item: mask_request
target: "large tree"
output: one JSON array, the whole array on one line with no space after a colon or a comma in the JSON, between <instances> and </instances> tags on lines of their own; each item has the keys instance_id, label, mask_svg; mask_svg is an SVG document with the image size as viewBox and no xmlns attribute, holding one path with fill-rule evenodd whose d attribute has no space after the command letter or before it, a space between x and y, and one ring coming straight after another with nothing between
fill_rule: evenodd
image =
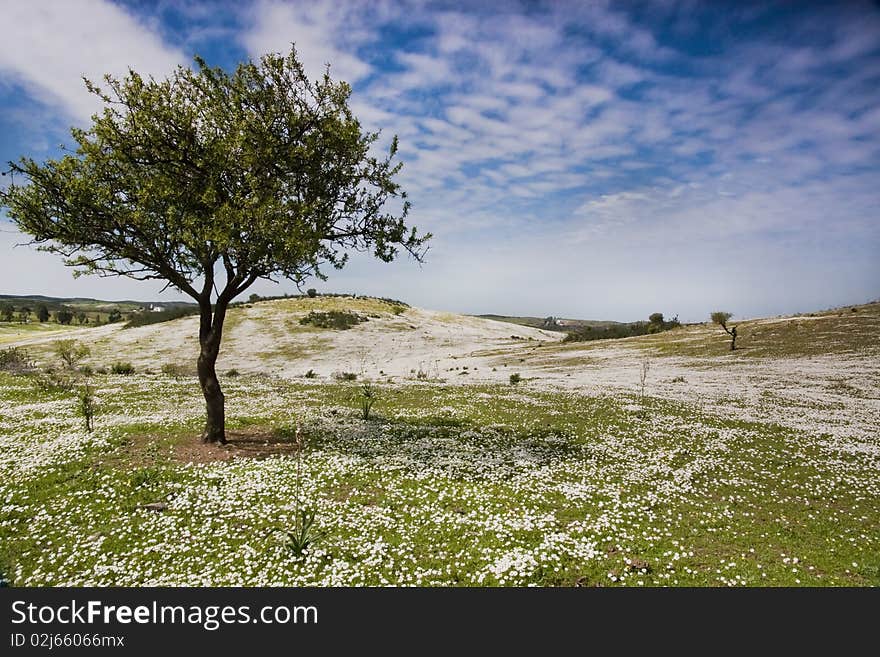
<instances>
[{"instance_id":1,"label":"large tree","mask_svg":"<svg viewBox=\"0 0 880 657\"><path fill-rule=\"evenodd\" d=\"M103 87L86 80L86 87L105 103L88 130L72 129L76 151L40 164L27 157L10 166L17 180L0 197L13 221L45 250L61 254L80 273L162 280L196 300L200 309L198 375L208 410L202 439L206 442L225 442L224 397L215 370L228 304L259 279L289 278L299 284L310 276L324 277L321 265L344 266L348 249L368 250L386 263L402 248L421 261L428 236L404 225L410 205L395 178L402 164L393 162L398 147L395 136L386 157L371 153L379 134L364 131L348 105L351 89L347 83L332 80L327 72L318 80L309 80L293 48L288 55L271 54L239 65L231 75L196 58L196 69L180 67L166 80L146 79L132 71L122 80L105 75Z\"/></svg>"}]
</instances>

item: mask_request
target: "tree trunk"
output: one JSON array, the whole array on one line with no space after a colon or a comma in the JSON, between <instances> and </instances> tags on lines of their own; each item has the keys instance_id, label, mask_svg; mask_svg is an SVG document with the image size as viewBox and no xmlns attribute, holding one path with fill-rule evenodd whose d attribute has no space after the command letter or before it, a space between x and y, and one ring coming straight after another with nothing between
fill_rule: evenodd
<instances>
[{"instance_id":1,"label":"tree trunk","mask_svg":"<svg viewBox=\"0 0 880 657\"><path fill-rule=\"evenodd\" d=\"M226 307L225 303L218 303L213 310L209 300L201 303L200 329L199 333L200 351L197 366L200 385L206 402L206 422L201 442L225 444L225 399L216 372L216 361L219 354L223 322L225 318Z\"/></svg>"},{"instance_id":2,"label":"tree trunk","mask_svg":"<svg viewBox=\"0 0 880 657\"><path fill-rule=\"evenodd\" d=\"M737 336L737 332L736 327L733 327L730 332L729 332L732 338L730 349L731 351L735 350L735 344Z\"/></svg>"},{"instance_id":3,"label":"tree trunk","mask_svg":"<svg viewBox=\"0 0 880 657\"><path fill-rule=\"evenodd\" d=\"M225 397L220 386L215 367L217 357L219 353L219 345L208 344L202 344L198 362L198 372L200 385L206 402L206 422L202 437L203 443L226 443L225 430Z\"/></svg>"}]
</instances>

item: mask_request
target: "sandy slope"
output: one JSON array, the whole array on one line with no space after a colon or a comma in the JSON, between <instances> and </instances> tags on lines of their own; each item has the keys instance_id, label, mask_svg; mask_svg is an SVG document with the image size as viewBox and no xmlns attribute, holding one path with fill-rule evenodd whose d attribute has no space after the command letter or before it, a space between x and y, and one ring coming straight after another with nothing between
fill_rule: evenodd
<instances>
[{"instance_id":1,"label":"sandy slope","mask_svg":"<svg viewBox=\"0 0 880 657\"><path fill-rule=\"evenodd\" d=\"M522 385L590 394L640 393L642 365L649 362L645 385L645 395L699 403L701 410L756 421L773 421L789 427L822 431L832 438L866 438L865 449L880 450L880 359L875 349L844 354L775 358L741 358L734 354L704 358L659 355L644 338L561 345L561 334L486 319L412 308L396 316L387 305L368 300L338 302L373 317L344 332L301 326L298 320L311 309L329 308L327 299L263 302L233 309L229 315L218 369L222 372L234 368L243 373L263 373L299 380L311 369L318 375L313 382L326 381L341 372L355 372L360 379L397 382L442 380L451 384L486 382L507 383L512 372L522 375ZM89 362L94 368L120 360L133 362L139 371L160 369L166 362L193 369L197 352L198 319L194 317L127 330L117 325L71 331L63 335L88 344L92 352ZM709 327L693 326L665 335L666 344L726 338ZM20 341L43 364L53 361L51 346L57 336L33 337Z\"/></svg>"}]
</instances>

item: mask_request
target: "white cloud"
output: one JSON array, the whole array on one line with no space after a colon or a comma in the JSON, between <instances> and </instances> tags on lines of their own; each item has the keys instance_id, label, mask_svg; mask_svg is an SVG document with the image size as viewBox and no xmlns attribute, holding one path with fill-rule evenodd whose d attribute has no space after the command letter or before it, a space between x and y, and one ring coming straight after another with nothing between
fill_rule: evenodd
<instances>
[{"instance_id":1,"label":"white cloud","mask_svg":"<svg viewBox=\"0 0 880 657\"><path fill-rule=\"evenodd\" d=\"M295 43L300 59L311 79L320 79L329 63L332 78L354 84L371 72L371 66L353 53L355 47L369 37L369 33L358 28L359 22L354 19L354 6L343 3L291 3L272 0L262 0L249 10L250 23L241 35L242 42L254 58L270 52L285 54L290 51L291 43Z\"/></svg>"},{"instance_id":2,"label":"white cloud","mask_svg":"<svg viewBox=\"0 0 880 657\"><path fill-rule=\"evenodd\" d=\"M83 75L99 83L106 72L122 77L130 67L144 75L167 76L177 64L186 63L186 58L180 50L166 44L141 21L114 4L99 0L49 0L41 2L21 2L14 0L0 0L0 13L6 25L0 44L0 78L23 85L28 91L44 103L58 106L67 115L79 121L87 120L102 104L84 88Z\"/></svg>"}]
</instances>

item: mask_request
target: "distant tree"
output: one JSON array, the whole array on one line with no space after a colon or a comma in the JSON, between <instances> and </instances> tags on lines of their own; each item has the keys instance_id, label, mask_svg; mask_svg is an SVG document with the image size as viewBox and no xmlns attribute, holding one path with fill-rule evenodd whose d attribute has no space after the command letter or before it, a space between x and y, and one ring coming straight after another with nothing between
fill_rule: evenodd
<instances>
[{"instance_id":1,"label":"distant tree","mask_svg":"<svg viewBox=\"0 0 880 657\"><path fill-rule=\"evenodd\" d=\"M18 314L18 319L19 323L27 323L29 316L31 312L29 308L22 308Z\"/></svg>"},{"instance_id":2,"label":"distant tree","mask_svg":"<svg viewBox=\"0 0 880 657\"><path fill-rule=\"evenodd\" d=\"M307 291L307 296L310 298L315 298L317 295L317 290L313 288L309 288Z\"/></svg>"},{"instance_id":3,"label":"distant tree","mask_svg":"<svg viewBox=\"0 0 880 657\"><path fill-rule=\"evenodd\" d=\"M710 316L712 322L722 327L724 331L730 335L732 339L731 340L730 351L735 350L735 344L737 336L737 328L735 327L728 328L727 324L732 316L732 313L720 311L713 311Z\"/></svg>"},{"instance_id":4,"label":"distant tree","mask_svg":"<svg viewBox=\"0 0 880 657\"><path fill-rule=\"evenodd\" d=\"M46 305L40 305L37 309L36 314L39 322L43 323L49 320L50 316L49 310Z\"/></svg>"},{"instance_id":5,"label":"distant tree","mask_svg":"<svg viewBox=\"0 0 880 657\"><path fill-rule=\"evenodd\" d=\"M253 293L249 296L249 301L250 303L254 303L260 300L261 296L259 294Z\"/></svg>"},{"instance_id":6,"label":"distant tree","mask_svg":"<svg viewBox=\"0 0 880 657\"><path fill-rule=\"evenodd\" d=\"M118 322L122 320L122 316L121 312L117 309L113 309L108 315L107 323L114 323Z\"/></svg>"},{"instance_id":7,"label":"distant tree","mask_svg":"<svg viewBox=\"0 0 880 657\"><path fill-rule=\"evenodd\" d=\"M664 322L664 318L663 313L655 312L649 316L649 320L648 333L652 334L660 332L665 329Z\"/></svg>"},{"instance_id":8,"label":"distant tree","mask_svg":"<svg viewBox=\"0 0 880 657\"><path fill-rule=\"evenodd\" d=\"M65 325L69 325L72 321L74 316L72 311L66 307L56 311L56 321L60 324Z\"/></svg>"},{"instance_id":9,"label":"distant tree","mask_svg":"<svg viewBox=\"0 0 880 657\"><path fill-rule=\"evenodd\" d=\"M13 305L8 303L3 305L0 309L0 315L2 315L3 321L12 322L14 318L15 309Z\"/></svg>"},{"instance_id":10,"label":"distant tree","mask_svg":"<svg viewBox=\"0 0 880 657\"><path fill-rule=\"evenodd\" d=\"M196 58L196 68L179 67L168 80L145 79L132 70L122 81L105 75L105 89L87 81L87 88L106 104L88 130L73 129L77 151L41 165L27 157L10 168L28 182L0 191L0 202L21 231L31 234L43 249L66 256L68 265L81 267L79 272L162 280L195 299L200 309L198 376L206 404L205 442L225 442L225 399L215 370L228 304L256 281L281 276L300 283L311 276L324 278L320 266L344 267L350 249L370 252L385 263L395 259L400 246L421 262L429 235L421 236L404 222L411 205L395 178L402 164L393 162L399 146L392 138L388 157L379 159L371 153L379 133L364 132L348 105L351 89L347 83L333 81L327 72L319 81L309 79L293 48L288 55L266 55L258 62L241 63L231 75Z\"/></svg>"},{"instance_id":11,"label":"distant tree","mask_svg":"<svg viewBox=\"0 0 880 657\"><path fill-rule=\"evenodd\" d=\"M85 325L88 321L88 317L85 312L81 311L79 311L76 315L77 322L81 325Z\"/></svg>"}]
</instances>

